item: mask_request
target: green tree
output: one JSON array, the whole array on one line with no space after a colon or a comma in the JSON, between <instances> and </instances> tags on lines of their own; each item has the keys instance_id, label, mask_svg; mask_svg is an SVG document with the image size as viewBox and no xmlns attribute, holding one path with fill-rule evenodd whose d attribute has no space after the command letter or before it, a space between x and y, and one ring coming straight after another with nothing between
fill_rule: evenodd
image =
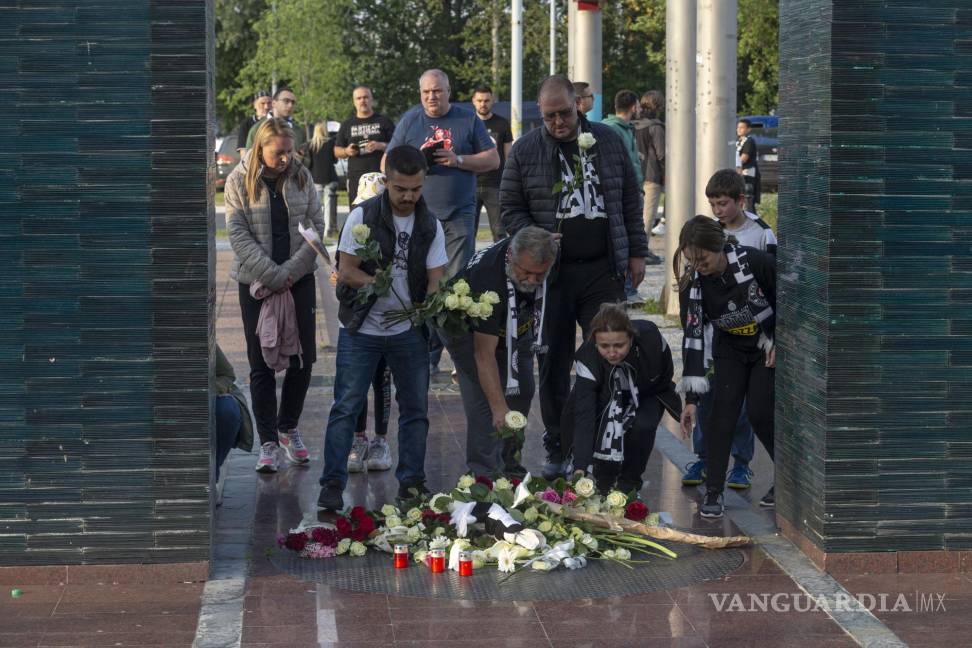
<instances>
[{"instance_id":1,"label":"green tree","mask_svg":"<svg viewBox=\"0 0 972 648\"><path fill-rule=\"evenodd\" d=\"M215 0L215 68L216 114L223 132L228 132L250 113L253 94L260 89L270 90L268 80L253 87L240 88L237 78L239 73L256 51L258 38L254 27L268 6L267 0Z\"/></svg>"},{"instance_id":2,"label":"green tree","mask_svg":"<svg viewBox=\"0 0 972 648\"><path fill-rule=\"evenodd\" d=\"M779 0L738 0L737 99L738 114L766 114L777 108L779 79Z\"/></svg>"}]
</instances>

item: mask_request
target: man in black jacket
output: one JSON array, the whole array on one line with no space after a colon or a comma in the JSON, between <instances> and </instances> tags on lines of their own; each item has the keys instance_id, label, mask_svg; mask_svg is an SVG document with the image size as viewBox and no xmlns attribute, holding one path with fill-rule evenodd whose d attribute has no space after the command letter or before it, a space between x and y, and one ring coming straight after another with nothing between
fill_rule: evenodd
<instances>
[{"instance_id":1,"label":"man in black jacket","mask_svg":"<svg viewBox=\"0 0 972 648\"><path fill-rule=\"evenodd\" d=\"M642 219L642 197L632 162L620 138L608 126L589 122L578 113L574 88L566 76L548 76L540 85L537 102L545 125L521 137L513 146L504 171L500 191L502 222L510 235L531 224L555 232L560 243L559 258L548 291L544 338L547 345L540 358L540 403L545 428L544 443L548 455L543 475L551 477L562 472L563 456L560 446L560 420L570 384L570 372L576 344L576 324L580 324L586 338L591 321L602 303L624 300L624 277L628 276L635 289L643 279L648 246Z\"/></svg>"}]
</instances>

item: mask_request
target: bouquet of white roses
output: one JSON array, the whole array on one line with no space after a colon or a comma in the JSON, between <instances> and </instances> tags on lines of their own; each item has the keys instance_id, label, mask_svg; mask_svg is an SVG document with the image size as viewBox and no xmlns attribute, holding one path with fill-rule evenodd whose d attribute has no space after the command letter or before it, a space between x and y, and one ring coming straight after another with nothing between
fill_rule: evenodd
<instances>
[{"instance_id":1,"label":"bouquet of white roses","mask_svg":"<svg viewBox=\"0 0 972 648\"><path fill-rule=\"evenodd\" d=\"M382 254L378 242L370 237L371 231L369 226L362 222L352 227L352 236L356 246L355 255L363 262L373 261L379 267L374 276L374 282L363 286L358 289L355 299L358 303L365 303L373 296L382 297L392 292L402 301L393 287L391 273L392 267L390 263L386 268L380 268L380 263L382 259Z\"/></svg>"},{"instance_id":2,"label":"bouquet of white roses","mask_svg":"<svg viewBox=\"0 0 972 648\"><path fill-rule=\"evenodd\" d=\"M416 325L430 323L453 337L469 332L473 320L485 320L492 315L494 305L500 302L499 296L494 291L485 291L477 296L473 296L469 285L464 279L460 279L451 284L442 282L439 290L428 297L425 301L410 308L388 311L383 321L387 327L411 319Z\"/></svg>"}]
</instances>

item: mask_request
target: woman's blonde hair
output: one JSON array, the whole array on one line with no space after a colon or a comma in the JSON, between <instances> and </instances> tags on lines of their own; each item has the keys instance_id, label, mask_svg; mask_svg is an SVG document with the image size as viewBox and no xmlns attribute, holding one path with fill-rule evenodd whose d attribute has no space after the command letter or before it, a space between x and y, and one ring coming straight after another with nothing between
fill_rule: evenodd
<instances>
[{"instance_id":1,"label":"woman's blonde hair","mask_svg":"<svg viewBox=\"0 0 972 648\"><path fill-rule=\"evenodd\" d=\"M682 273L685 266L683 258L683 251L690 247L713 252L722 252L727 242L735 242L734 238L728 236L720 223L716 220L703 215L697 215L685 223L680 232L678 246L673 257L673 272L678 290L684 289L691 279L691 273Z\"/></svg>"},{"instance_id":2,"label":"woman's blonde hair","mask_svg":"<svg viewBox=\"0 0 972 648\"><path fill-rule=\"evenodd\" d=\"M296 141L295 134L285 120L279 118L267 119L258 129L255 135L249 161L244 180L245 191L250 205L258 200L262 185L260 178L263 166L263 148L272 137L284 137ZM282 188L283 184L289 176L293 175L300 166L295 154L291 159L286 170L280 176L277 181L278 189ZM306 180L303 173L296 173L298 188L303 191Z\"/></svg>"},{"instance_id":3,"label":"woman's blonde hair","mask_svg":"<svg viewBox=\"0 0 972 648\"><path fill-rule=\"evenodd\" d=\"M314 125L313 136L309 143L309 147L310 151L317 153L329 139L329 135L326 126L326 122L319 122Z\"/></svg>"}]
</instances>

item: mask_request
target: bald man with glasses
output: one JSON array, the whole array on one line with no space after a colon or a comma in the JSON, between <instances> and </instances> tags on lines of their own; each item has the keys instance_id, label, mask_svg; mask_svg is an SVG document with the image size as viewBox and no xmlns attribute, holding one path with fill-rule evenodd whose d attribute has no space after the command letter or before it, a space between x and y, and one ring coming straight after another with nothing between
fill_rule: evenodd
<instances>
[{"instance_id":1,"label":"bald man with glasses","mask_svg":"<svg viewBox=\"0 0 972 648\"><path fill-rule=\"evenodd\" d=\"M540 348L540 393L541 412L545 427L544 444L548 457L542 473L550 479L564 472L568 465L561 449L561 415L569 390L578 323L587 338L591 321L602 303L624 301L626 277L636 289L644 277L648 243L643 224L641 188L631 159L620 137L607 125L589 122L579 111L575 87L565 76L556 75L545 78L538 91L538 104L544 125L519 138L513 145L502 178L500 191L501 219L510 236L527 226L538 226L554 233L559 242L559 254L549 282L543 339L546 349Z\"/></svg>"}]
</instances>

